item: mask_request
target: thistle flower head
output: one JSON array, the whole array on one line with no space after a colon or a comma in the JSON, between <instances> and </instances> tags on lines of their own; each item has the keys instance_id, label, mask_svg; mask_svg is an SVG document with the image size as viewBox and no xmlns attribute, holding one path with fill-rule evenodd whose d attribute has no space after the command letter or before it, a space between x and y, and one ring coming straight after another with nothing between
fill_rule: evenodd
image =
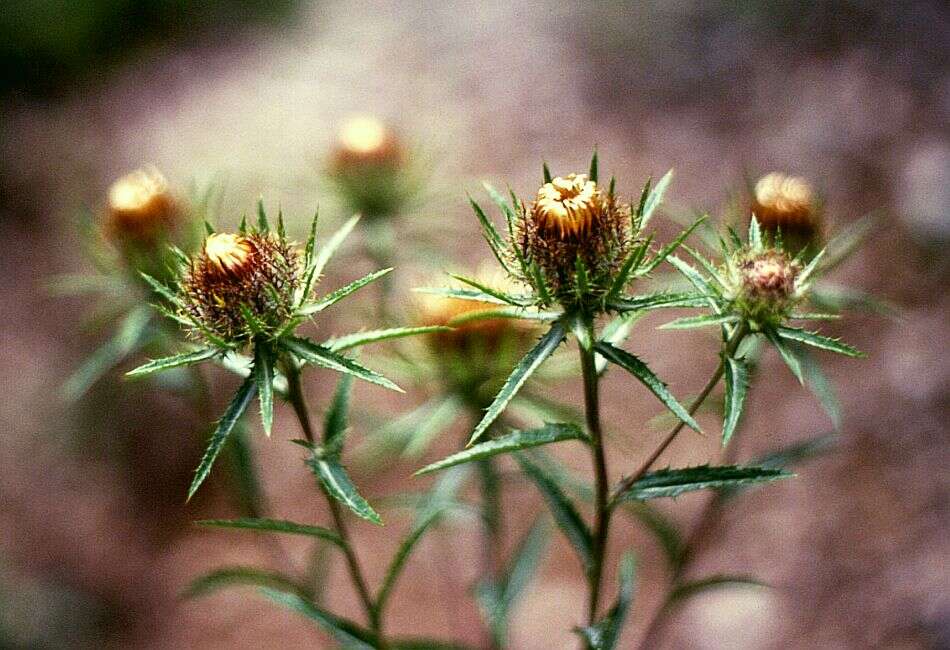
<instances>
[{"instance_id":1,"label":"thistle flower head","mask_svg":"<svg viewBox=\"0 0 950 650\"><path fill-rule=\"evenodd\" d=\"M184 316L201 326L194 330L199 337L211 335L227 342L237 344L246 343L256 335L274 333L292 318L301 281L301 261L299 251L284 238L268 232L250 232L245 234L213 233L207 237L200 251L190 259L182 280L181 288Z\"/></svg>"},{"instance_id":2,"label":"thistle flower head","mask_svg":"<svg viewBox=\"0 0 950 650\"><path fill-rule=\"evenodd\" d=\"M397 166L402 160L402 148L398 139L391 129L377 118L366 115L358 115L347 120L338 134L333 163L336 169L341 170L380 165Z\"/></svg>"},{"instance_id":3,"label":"thistle flower head","mask_svg":"<svg viewBox=\"0 0 950 650\"><path fill-rule=\"evenodd\" d=\"M134 171L116 180L108 191L107 214L107 228L110 235L121 244L138 243L153 243L174 228L181 215L180 207L170 190L167 180L156 168L148 166Z\"/></svg>"},{"instance_id":4,"label":"thistle flower head","mask_svg":"<svg viewBox=\"0 0 950 650\"><path fill-rule=\"evenodd\" d=\"M726 263L723 276L727 279L727 293L737 310L748 320L755 323L777 323L785 319L798 299L796 292L796 280L802 270L802 266L783 250L774 247L758 251L744 246L732 254Z\"/></svg>"},{"instance_id":5,"label":"thistle flower head","mask_svg":"<svg viewBox=\"0 0 950 650\"><path fill-rule=\"evenodd\" d=\"M594 302L605 293L635 241L629 206L618 203L612 193L606 192L585 174L571 174L565 177L557 177L541 186L534 201L523 208L512 245L518 249L516 256L538 266L545 291L535 285L539 293L549 292L556 301L567 307L583 302ZM534 285L538 284L539 278L525 276L524 281Z\"/></svg>"},{"instance_id":6,"label":"thistle flower head","mask_svg":"<svg viewBox=\"0 0 950 650\"><path fill-rule=\"evenodd\" d=\"M781 232L783 239L790 243L793 250L803 248L817 236L820 229L820 211L813 189L805 179L774 172L758 180L754 188L751 208L764 231L775 233Z\"/></svg>"}]
</instances>

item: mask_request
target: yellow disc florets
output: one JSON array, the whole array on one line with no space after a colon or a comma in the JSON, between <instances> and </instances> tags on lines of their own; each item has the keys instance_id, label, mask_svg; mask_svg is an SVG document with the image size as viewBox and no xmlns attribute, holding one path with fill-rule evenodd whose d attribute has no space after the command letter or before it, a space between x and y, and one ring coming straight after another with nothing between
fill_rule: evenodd
<instances>
[{"instance_id":1,"label":"yellow disc florets","mask_svg":"<svg viewBox=\"0 0 950 650\"><path fill-rule=\"evenodd\" d=\"M142 242L153 241L169 231L175 226L180 214L179 205L171 192L164 176L155 167L146 167L127 174L113 183L108 192L108 228L111 236L121 242Z\"/></svg>"},{"instance_id":2,"label":"yellow disc florets","mask_svg":"<svg viewBox=\"0 0 950 650\"><path fill-rule=\"evenodd\" d=\"M272 333L290 319L300 282L300 255L288 241L269 233L252 233L244 234L216 233L208 236L200 252L192 258L181 283L186 315L202 325L196 333L200 335L209 333L229 343L242 343L261 333Z\"/></svg>"},{"instance_id":3,"label":"yellow disc florets","mask_svg":"<svg viewBox=\"0 0 950 650\"><path fill-rule=\"evenodd\" d=\"M618 203L613 196L583 174L571 174L545 183L538 191L535 201L524 207L514 244L528 263L537 263L555 300L567 306L589 298L593 303L605 291L635 239L631 223L629 206ZM579 261L587 277L588 296L578 297L576 278ZM534 285L536 278L523 278Z\"/></svg>"}]
</instances>

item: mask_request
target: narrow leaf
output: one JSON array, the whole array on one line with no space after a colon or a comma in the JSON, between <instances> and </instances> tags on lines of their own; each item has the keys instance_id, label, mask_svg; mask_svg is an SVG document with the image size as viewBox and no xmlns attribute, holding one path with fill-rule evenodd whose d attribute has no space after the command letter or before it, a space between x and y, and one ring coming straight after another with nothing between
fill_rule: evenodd
<instances>
[{"instance_id":1,"label":"narrow leaf","mask_svg":"<svg viewBox=\"0 0 950 650\"><path fill-rule=\"evenodd\" d=\"M348 419L349 403L352 385L352 375L344 374L340 378L332 401L325 415L323 439L326 452L334 458L338 458L342 450L345 434L348 427Z\"/></svg>"},{"instance_id":2,"label":"narrow leaf","mask_svg":"<svg viewBox=\"0 0 950 650\"><path fill-rule=\"evenodd\" d=\"M449 276L497 299L505 303L518 306L527 306L532 302L528 296L513 296L502 291L493 288L477 280L449 272Z\"/></svg>"},{"instance_id":3,"label":"narrow leaf","mask_svg":"<svg viewBox=\"0 0 950 650\"><path fill-rule=\"evenodd\" d=\"M764 249L764 243L762 237L761 229L758 220L753 214L749 224L748 235L748 243L752 250L759 252Z\"/></svg>"},{"instance_id":4,"label":"narrow leaf","mask_svg":"<svg viewBox=\"0 0 950 650\"><path fill-rule=\"evenodd\" d=\"M549 168L547 163L543 161L542 167L543 177L543 181L545 184L553 182L552 175Z\"/></svg>"},{"instance_id":5,"label":"narrow leaf","mask_svg":"<svg viewBox=\"0 0 950 650\"><path fill-rule=\"evenodd\" d=\"M420 287L412 289L415 292L430 295L435 295L458 299L495 304L506 306L511 304L509 301L503 300L479 290L446 288L440 287Z\"/></svg>"},{"instance_id":6,"label":"narrow leaf","mask_svg":"<svg viewBox=\"0 0 950 650\"><path fill-rule=\"evenodd\" d=\"M263 196L260 196L257 203L257 209L258 223L257 227L260 232L264 233L269 232L270 228L264 206Z\"/></svg>"},{"instance_id":7,"label":"narrow leaf","mask_svg":"<svg viewBox=\"0 0 950 650\"><path fill-rule=\"evenodd\" d=\"M784 339L794 341L854 358L858 358L866 356L865 354L855 348L836 339L824 336L817 333L797 328L782 327L778 327L777 332L780 337Z\"/></svg>"},{"instance_id":8,"label":"narrow leaf","mask_svg":"<svg viewBox=\"0 0 950 650\"><path fill-rule=\"evenodd\" d=\"M664 330L680 330L691 329L710 326L718 326L723 324L736 322L739 317L731 314L720 315L712 314L698 316L684 317L671 321L659 326L657 329Z\"/></svg>"},{"instance_id":9,"label":"narrow leaf","mask_svg":"<svg viewBox=\"0 0 950 650\"><path fill-rule=\"evenodd\" d=\"M586 436L580 428L573 424L549 423L537 429L525 430L517 430L507 434L470 447L429 465L417 471L414 475L420 475L493 456L562 441L569 440L587 440Z\"/></svg>"},{"instance_id":10,"label":"narrow leaf","mask_svg":"<svg viewBox=\"0 0 950 650\"><path fill-rule=\"evenodd\" d=\"M386 268L371 273L349 284L326 295L315 302L303 305L297 312L302 315L311 315L319 312L348 296L356 291L391 272L393 268Z\"/></svg>"},{"instance_id":11,"label":"narrow leaf","mask_svg":"<svg viewBox=\"0 0 950 650\"><path fill-rule=\"evenodd\" d=\"M390 380L346 357L325 347L319 345L308 339L293 337L288 337L283 340L284 346L303 361L340 372L352 375L365 381L399 392L404 392Z\"/></svg>"},{"instance_id":12,"label":"narrow leaf","mask_svg":"<svg viewBox=\"0 0 950 650\"><path fill-rule=\"evenodd\" d=\"M529 461L524 455L518 454L516 458L526 476L534 482L545 499L558 526L565 535L575 549L586 571L591 569L593 558L593 543L591 533L573 504L560 488L556 481L538 466Z\"/></svg>"},{"instance_id":13,"label":"narrow leaf","mask_svg":"<svg viewBox=\"0 0 950 650\"><path fill-rule=\"evenodd\" d=\"M195 476L188 490L187 499L190 500L202 483L207 477L215 460L235 425L247 408L256 391L256 384L250 376L241 384L218 423L209 441L208 446L196 471Z\"/></svg>"},{"instance_id":14,"label":"narrow leaf","mask_svg":"<svg viewBox=\"0 0 950 650\"><path fill-rule=\"evenodd\" d=\"M271 600L299 613L313 621L333 636L340 645L348 650L373 650L378 647L372 633L349 620L335 615L314 605L296 593L276 590L269 588L261 588L261 593Z\"/></svg>"},{"instance_id":15,"label":"narrow leaf","mask_svg":"<svg viewBox=\"0 0 950 650\"><path fill-rule=\"evenodd\" d=\"M753 578L745 576L723 575L717 575L684 583L674 588L669 595L665 606L670 606L700 593L718 588L729 587L767 587L764 583Z\"/></svg>"},{"instance_id":16,"label":"narrow leaf","mask_svg":"<svg viewBox=\"0 0 950 650\"><path fill-rule=\"evenodd\" d=\"M406 538L401 543L391 562L376 600L377 610L382 613L387 605L393 589L412 551L425 532L436 523L443 513L439 510L435 510L428 513L414 524Z\"/></svg>"},{"instance_id":17,"label":"narrow leaf","mask_svg":"<svg viewBox=\"0 0 950 650\"><path fill-rule=\"evenodd\" d=\"M310 271L312 278L320 278L326 265L359 221L358 214L350 219L330 237L326 244L323 245L315 256Z\"/></svg>"},{"instance_id":18,"label":"narrow leaf","mask_svg":"<svg viewBox=\"0 0 950 650\"><path fill-rule=\"evenodd\" d=\"M742 359L726 356L725 361L724 375L725 381L724 416L722 439L723 446L727 445L737 427L741 415L747 392L749 380L749 372L748 367Z\"/></svg>"},{"instance_id":19,"label":"narrow leaf","mask_svg":"<svg viewBox=\"0 0 950 650\"><path fill-rule=\"evenodd\" d=\"M274 392L273 386L274 380L274 357L267 344L259 342L254 345L254 359L252 373L258 394L260 408L260 412L264 433L270 437L273 421L274 402L273 398Z\"/></svg>"},{"instance_id":20,"label":"narrow leaf","mask_svg":"<svg viewBox=\"0 0 950 650\"><path fill-rule=\"evenodd\" d=\"M769 328L764 331L765 336L776 349L788 367L796 378L803 384L804 382L801 365L794 350L789 346L785 342L774 329Z\"/></svg>"},{"instance_id":21,"label":"narrow leaf","mask_svg":"<svg viewBox=\"0 0 950 650\"><path fill-rule=\"evenodd\" d=\"M576 630L586 640L592 650L615 650L634 594L636 562L633 555L628 553L623 556L619 570L619 593L615 603L603 618L594 625Z\"/></svg>"},{"instance_id":22,"label":"narrow leaf","mask_svg":"<svg viewBox=\"0 0 950 650\"><path fill-rule=\"evenodd\" d=\"M559 320L553 324L551 328L517 365L492 403L484 416L475 429L468 444L472 445L480 439L535 370L549 357L565 338L564 327Z\"/></svg>"},{"instance_id":23,"label":"narrow leaf","mask_svg":"<svg viewBox=\"0 0 950 650\"><path fill-rule=\"evenodd\" d=\"M660 380L644 362L634 355L624 350L600 340L595 346L596 351L609 361L628 371L646 387L678 417L691 428L701 433L701 429L694 419L669 391L665 383Z\"/></svg>"},{"instance_id":24,"label":"narrow leaf","mask_svg":"<svg viewBox=\"0 0 950 650\"><path fill-rule=\"evenodd\" d=\"M314 456L305 461L330 495L346 506L358 516L378 525L382 525L382 520L378 514L359 493L343 466L335 460Z\"/></svg>"},{"instance_id":25,"label":"narrow leaf","mask_svg":"<svg viewBox=\"0 0 950 650\"><path fill-rule=\"evenodd\" d=\"M671 168L652 189L644 202L641 214L640 225L641 229L645 228L651 219L655 211L661 203L664 195L673 177L673 171Z\"/></svg>"},{"instance_id":26,"label":"narrow leaf","mask_svg":"<svg viewBox=\"0 0 950 650\"><path fill-rule=\"evenodd\" d=\"M598 153L595 147L591 160L588 175L591 181L598 182Z\"/></svg>"},{"instance_id":27,"label":"narrow leaf","mask_svg":"<svg viewBox=\"0 0 950 650\"><path fill-rule=\"evenodd\" d=\"M637 271L636 275L641 276L648 274L654 270L676 250L689 236L697 227L705 221L706 215L698 219L680 233L677 237L664 247L652 258Z\"/></svg>"},{"instance_id":28,"label":"narrow leaf","mask_svg":"<svg viewBox=\"0 0 950 650\"><path fill-rule=\"evenodd\" d=\"M793 477L794 474L775 468L767 468L756 466L714 466L704 465L694 467L674 469L665 469L649 473L638 480L627 490L616 497L617 502L677 496L691 491L767 482Z\"/></svg>"},{"instance_id":29,"label":"narrow leaf","mask_svg":"<svg viewBox=\"0 0 950 650\"><path fill-rule=\"evenodd\" d=\"M330 339L323 342L323 346L335 352L339 352L364 345L400 338L446 331L450 331L451 327L441 326L424 326L422 327L405 327L377 330L364 331Z\"/></svg>"},{"instance_id":30,"label":"narrow leaf","mask_svg":"<svg viewBox=\"0 0 950 650\"><path fill-rule=\"evenodd\" d=\"M195 521L196 525L208 527L246 530L253 531L299 535L319 538L339 546L344 543L336 532L320 526L301 524L290 521L265 518L239 518L237 519L212 519Z\"/></svg>"},{"instance_id":31,"label":"narrow leaf","mask_svg":"<svg viewBox=\"0 0 950 650\"><path fill-rule=\"evenodd\" d=\"M191 365L209 359L218 354L218 350L214 348L206 348L200 350L162 358L150 361L125 374L129 377L139 377L176 367Z\"/></svg>"},{"instance_id":32,"label":"narrow leaf","mask_svg":"<svg viewBox=\"0 0 950 650\"><path fill-rule=\"evenodd\" d=\"M205 596L224 588L239 586L248 586L274 588L289 592L295 592L300 591L300 587L291 579L277 572L269 571L247 566L232 566L216 569L193 580L182 594L183 598L195 598Z\"/></svg>"},{"instance_id":33,"label":"narrow leaf","mask_svg":"<svg viewBox=\"0 0 950 650\"><path fill-rule=\"evenodd\" d=\"M626 313L638 311L646 311L664 308L699 307L707 305L708 301L704 295L693 292L661 292L632 296L622 296L613 300L608 304L609 308L622 313Z\"/></svg>"}]
</instances>

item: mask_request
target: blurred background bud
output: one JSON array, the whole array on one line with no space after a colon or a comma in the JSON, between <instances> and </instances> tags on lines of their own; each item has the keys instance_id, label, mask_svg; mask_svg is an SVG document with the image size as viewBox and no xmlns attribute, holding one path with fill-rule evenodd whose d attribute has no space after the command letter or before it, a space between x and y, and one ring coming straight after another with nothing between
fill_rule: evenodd
<instances>
[{"instance_id":1,"label":"blurred background bud","mask_svg":"<svg viewBox=\"0 0 950 650\"><path fill-rule=\"evenodd\" d=\"M756 183L752 193L750 211L757 219L764 230L773 234L781 233L784 248L793 253L817 242L820 237L821 223L821 212L820 203L811 185L804 178L788 175L778 172L772 172L760 178Z\"/></svg>"},{"instance_id":2,"label":"blurred background bud","mask_svg":"<svg viewBox=\"0 0 950 650\"><path fill-rule=\"evenodd\" d=\"M181 204L172 193L165 177L154 166L147 166L131 172L115 181L108 190L107 225L108 234L121 248L130 245L152 245L167 238L175 229L182 216Z\"/></svg>"}]
</instances>

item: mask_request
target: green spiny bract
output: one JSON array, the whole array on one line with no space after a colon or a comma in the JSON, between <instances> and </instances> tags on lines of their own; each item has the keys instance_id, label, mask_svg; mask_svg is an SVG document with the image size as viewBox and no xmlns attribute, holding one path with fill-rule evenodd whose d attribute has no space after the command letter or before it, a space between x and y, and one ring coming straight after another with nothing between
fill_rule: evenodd
<instances>
[{"instance_id":1,"label":"green spiny bract","mask_svg":"<svg viewBox=\"0 0 950 650\"><path fill-rule=\"evenodd\" d=\"M781 249L774 248L758 251L744 247L731 254L721 270L725 281L725 297L731 301L733 309L749 322L759 326L766 323L777 324L785 320L798 300L795 284L796 278L802 270L802 266Z\"/></svg>"}]
</instances>

